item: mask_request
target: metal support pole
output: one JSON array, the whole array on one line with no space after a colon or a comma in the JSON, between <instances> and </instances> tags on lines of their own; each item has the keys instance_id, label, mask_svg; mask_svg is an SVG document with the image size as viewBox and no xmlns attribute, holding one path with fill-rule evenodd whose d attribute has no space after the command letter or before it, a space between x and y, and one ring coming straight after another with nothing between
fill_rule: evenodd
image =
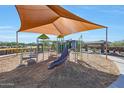
<instances>
[{"instance_id":1,"label":"metal support pole","mask_svg":"<svg viewBox=\"0 0 124 93\"><path fill-rule=\"evenodd\" d=\"M81 34L80 43L80 48L81 58L81 62L83 60L82 49L82 45L83 39L82 41L83 38Z\"/></svg>"},{"instance_id":2,"label":"metal support pole","mask_svg":"<svg viewBox=\"0 0 124 93\"><path fill-rule=\"evenodd\" d=\"M16 45L17 51L19 47L18 40L18 30L16 33ZM16 51L17 52L16 55L18 55L18 52Z\"/></svg>"},{"instance_id":3,"label":"metal support pole","mask_svg":"<svg viewBox=\"0 0 124 93\"><path fill-rule=\"evenodd\" d=\"M38 62L38 58L39 48L39 42L37 37L37 44L36 55L36 62Z\"/></svg>"},{"instance_id":4,"label":"metal support pole","mask_svg":"<svg viewBox=\"0 0 124 93\"><path fill-rule=\"evenodd\" d=\"M108 28L106 26L106 59L107 61L107 56L108 56L107 52L108 48Z\"/></svg>"},{"instance_id":5,"label":"metal support pole","mask_svg":"<svg viewBox=\"0 0 124 93\"><path fill-rule=\"evenodd\" d=\"M44 38L43 40L43 62L44 60Z\"/></svg>"},{"instance_id":6,"label":"metal support pole","mask_svg":"<svg viewBox=\"0 0 124 93\"><path fill-rule=\"evenodd\" d=\"M19 51L19 46L18 33L20 31L17 31L16 34L16 45L17 43L16 47L17 49L16 53L17 51L16 55L18 56L18 51L19 53L18 49ZM23 58L23 54L21 54L20 57L20 65L22 65Z\"/></svg>"},{"instance_id":7,"label":"metal support pole","mask_svg":"<svg viewBox=\"0 0 124 93\"><path fill-rule=\"evenodd\" d=\"M76 44L77 42L75 40L75 61L77 64L77 45Z\"/></svg>"},{"instance_id":8,"label":"metal support pole","mask_svg":"<svg viewBox=\"0 0 124 93\"><path fill-rule=\"evenodd\" d=\"M23 62L23 54L21 52L20 59L20 66Z\"/></svg>"}]
</instances>

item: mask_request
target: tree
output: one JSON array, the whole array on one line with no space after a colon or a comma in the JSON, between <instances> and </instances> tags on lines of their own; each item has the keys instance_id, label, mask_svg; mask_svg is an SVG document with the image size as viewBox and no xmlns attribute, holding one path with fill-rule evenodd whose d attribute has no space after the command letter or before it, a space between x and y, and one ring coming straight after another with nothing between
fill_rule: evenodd
<instances>
[{"instance_id":1,"label":"tree","mask_svg":"<svg viewBox=\"0 0 124 93\"><path fill-rule=\"evenodd\" d=\"M117 46L124 47L124 40L121 41L116 41L110 44L112 45L109 46L114 46L119 47Z\"/></svg>"}]
</instances>

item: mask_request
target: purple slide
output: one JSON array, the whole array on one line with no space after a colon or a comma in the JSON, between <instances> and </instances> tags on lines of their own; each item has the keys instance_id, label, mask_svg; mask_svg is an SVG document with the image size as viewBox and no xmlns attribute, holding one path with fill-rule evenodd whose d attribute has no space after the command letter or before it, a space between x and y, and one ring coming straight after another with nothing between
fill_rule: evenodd
<instances>
[{"instance_id":1,"label":"purple slide","mask_svg":"<svg viewBox=\"0 0 124 93\"><path fill-rule=\"evenodd\" d=\"M49 69L53 69L53 68L62 64L66 61L69 54L68 49L69 48L65 47L60 57L49 65L48 68Z\"/></svg>"}]
</instances>

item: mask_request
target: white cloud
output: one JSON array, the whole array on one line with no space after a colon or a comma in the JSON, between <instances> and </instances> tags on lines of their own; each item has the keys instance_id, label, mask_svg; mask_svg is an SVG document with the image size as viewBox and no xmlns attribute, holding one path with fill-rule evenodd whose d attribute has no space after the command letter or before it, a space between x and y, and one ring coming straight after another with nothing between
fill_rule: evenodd
<instances>
[{"instance_id":1,"label":"white cloud","mask_svg":"<svg viewBox=\"0 0 124 93\"><path fill-rule=\"evenodd\" d=\"M18 28L17 27L9 26L0 26L0 30L17 30Z\"/></svg>"},{"instance_id":2,"label":"white cloud","mask_svg":"<svg viewBox=\"0 0 124 93\"><path fill-rule=\"evenodd\" d=\"M0 29L3 28L1 29L6 28L12 28L12 26L0 26Z\"/></svg>"}]
</instances>

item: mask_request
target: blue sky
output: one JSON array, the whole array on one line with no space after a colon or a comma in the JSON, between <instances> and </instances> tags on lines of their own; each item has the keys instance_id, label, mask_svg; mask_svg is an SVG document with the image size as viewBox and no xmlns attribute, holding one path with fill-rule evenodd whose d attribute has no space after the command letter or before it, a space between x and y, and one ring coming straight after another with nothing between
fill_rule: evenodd
<instances>
[{"instance_id":1,"label":"blue sky","mask_svg":"<svg viewBox=\"0 0 124 93\"><path fill-rule=\"evenodd\" d=\"M109 41L113 41L124 40L124 6L97 6L99 5L95 6L77 5L71 5L67 6L61 6L68 10L77 15L92 22L99 24L104 25L109 27ZM20 25L20 20L17 12L15 8L16 7L11 5L9 6L1 5L0 8L0 41L7 41L12 42L10 41L15 41L15 34L18 29L19 29ZM95 30L84 32L79 33L70 35L65 37L65 39L78 39L82 33L83 37L83 40L86 41L92 41L101 40L105 40L105 29L97 29L99 30ZM34 42L36 41L36 37L40 35L39 34L25 33L19 33L19 41L22 42ZM50 39L56 39L56 37L54 36L49 35L50 37Z\"/></svg>"}]
</instances>

